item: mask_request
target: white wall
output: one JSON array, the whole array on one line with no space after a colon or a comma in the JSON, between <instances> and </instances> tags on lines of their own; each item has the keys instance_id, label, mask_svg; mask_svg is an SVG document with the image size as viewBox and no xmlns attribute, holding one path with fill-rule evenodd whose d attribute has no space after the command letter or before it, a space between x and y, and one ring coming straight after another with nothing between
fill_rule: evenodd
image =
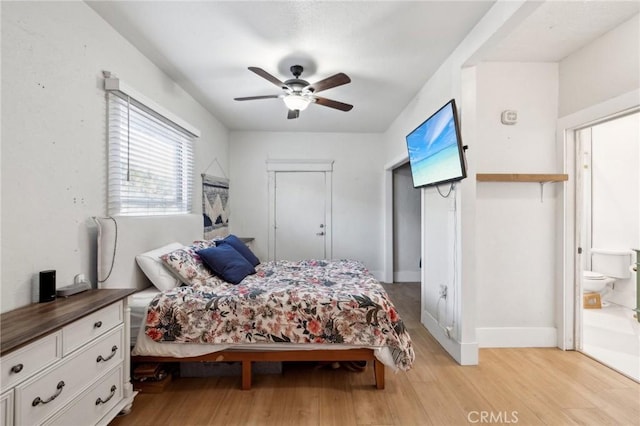
<instances>
[{"instance_id":1,"label":"white wall","mask_svg":"<svg viewBox=\"0 0 640 426\"><path fill-rule=\"evenodd\" d=\"M478 355L476 337L476 257L475 230L476 226L475 209L476 187L475 179L476 167L474 159L475 127L475 78L473 69L462 68L494 40L502 37L540 5L532 2L514 1L498 1L480 21L407 106L384 134L387 163L396 159L406 152L405 139L406 134L450 99L457 97L462 129L462 140L471 148L467 153L468 178L462 181L450 199L442 199L434 189L423 189L422 220L422 246L423 260L422 285L422 322L441 345L461 364L478 364ZM446 302L446 317L443 321L438 310L439 287L445 280L449 288L449 297ZM448 336L443 327L451 327L452 331Z\"/></svg>"},{"instance_id":2,"label":"white wall","mask_svg":"<svg viewBox=\"0 0 640 426\"><path fill-rule=\"evenodd\" d=\"M421 238L421 197L420 190L413 187L413 182L410 167L408 163L393 171L393 215L394 275L393 282L420 282Z\"/></svg>"},{"instance_id":3,"label":"white wall","mask_svg":"<svg viewBox=\"0 0 640 426\"><path fill-rule=\"evenodd\" d=\"M203 135L196 143L194 211L201 212L201 191L199 175L215 156L224 167L228 167L228 132L217 120L116 32L83 2L2 2L2 214L1 311L6 311L31 303L31 276L44 269L56 269L58 287L70 284L75 274L84 273L95 282L95 230L90 217L106 214L106 105L101 70L110 70L138 91L199 128Z\"/></svg>"},{"instance_id":4,"label":"white wall","mask_svg":"<svg viewBox=\"0 0 640 426\"><path fill-rule=\"evenodd\" d=\"M553 184L545 184L542 202L539 183L522 183L480 182L477 186L476 212L477 308L478 343L481 347L556 346L556 339L553 296L555 285L555 220L557 189ZM556 173L555 134L558 93L558 65L554 63L482 63L477 68L477 139L474 148L478 171L486 173ZM502 125L500 118L501 112L508 109L518 111L518 122L514 125Z\"/></svg>"},{"instance_id":5,"label":"white wall","mask_svg":"<svg viewBox=\"0 0 640 426\"><path fill-rule=\"evenodd\" d=\"M561 61L560 66L560 89L559 116L562 117L610 99L615 96L632 91L640 87L640 41L640 14L631 19Z\"/></svg>"},{"instance_id":6,"label":"white wall","mask_svg":"<svg viewBox=\"0 0 640 426\"><path fill-rule=\"evenodd\" d=\"M378 134L332 133L235 132L230 132L230 204L231 212L230 231L236 234L255 238L254 246L257 256L266 260L268 253L268 180L266 165L267 159L277 159L334 160L332 212L333 258L352 258L360 260L379 278L382 267L382 216L380 207L382 203L383 173L382 137Z\"/></svg>"},{"instance_id":7,"label":"white wall","mask_svg":"<svg viewBox=\"0 0 640 426\"><path fill-rule=\"evenodd\" d=\"M602 249L627 250L640 247L640 112L592 127L592 210L592 247ZM614 291L607 295L607 300L626 306L633 310L636 306L636 275L631 273L629 278L616 280Z\"/></svg>"}]
</instances>

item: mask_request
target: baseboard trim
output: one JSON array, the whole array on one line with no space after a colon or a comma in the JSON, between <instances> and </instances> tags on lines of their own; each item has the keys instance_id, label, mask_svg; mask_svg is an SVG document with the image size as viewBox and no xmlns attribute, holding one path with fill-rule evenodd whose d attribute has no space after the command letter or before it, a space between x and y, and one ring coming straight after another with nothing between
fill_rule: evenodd
<instances>
[{"instance_id":1,"label":"baseboard trim","mask_svg":"<svg viewBox=\"0 0 640 426\"><path fill-rule=\"evenodd\" d=\"M479 348L502 348L525 347L557 347L557 329L553 327L478 327L476 332Z\"/></svg>"},{"instance_id":2,"label":"baseboard trim","mask_svg":"<svg viewBox=\"0 0 640 426\"><path fill-rule=\"evenodd\" d=\"M467 343L458 341L453 338L448 337L443 329L437 322L435 318L426 311L423 311L421 317L421 322L426 327L429 332L447 352L451 355L453 359L461 365L478 365L478 344L475 342L471 342Z\"/></svg>"}]
</instances>

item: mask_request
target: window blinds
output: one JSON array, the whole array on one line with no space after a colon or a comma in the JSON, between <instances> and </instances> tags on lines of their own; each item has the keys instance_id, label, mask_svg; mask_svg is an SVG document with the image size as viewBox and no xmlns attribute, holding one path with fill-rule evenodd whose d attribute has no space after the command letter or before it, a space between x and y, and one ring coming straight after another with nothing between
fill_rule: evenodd
<instances>
[{"instance_id":1,"label":"window blinds","mask_svg":"<svg viewBox=\"0 0 640 426\"><path fill-rule=\"evenodd\" d=\"M130 97L119 92L108 92L108 209L110 215L161 215L190 213L192 204L193 148L195 137L189 132Z\"/></svg>"}]
</instances>

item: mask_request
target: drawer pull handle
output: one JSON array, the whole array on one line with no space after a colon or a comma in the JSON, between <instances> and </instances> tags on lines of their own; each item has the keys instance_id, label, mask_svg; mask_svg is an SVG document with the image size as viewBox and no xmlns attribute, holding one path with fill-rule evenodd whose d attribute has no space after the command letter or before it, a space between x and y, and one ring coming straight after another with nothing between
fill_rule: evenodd
<instances>
[{"instance_id":1,"label":"drawer pull handle","mask_svg":"<svg viewBox=\"0 0 640 426\"><path fill-rule=\"evenodd\" d=\"M64 381L60 381L56 386L57 390L54 395L53 395L49 398L47 400L43 400L39 397L37 397L33 400L32 405L34 407L38 406L39 404L43 404L43 405L51 402L58 397L61 393L65 385Z\"/></svg>"},{"instance_id":2,"label":"drawer pull handle","mask_svg":"<svg viewBox=\"0 0 640 426\"><path fill-rule=\"evenodd\" d=\"M115 345L114 345L111 350L111 354L108 356L106 358L101 355L98 356L96 361L97 363L101 362L105 362L108 361L113 358L116 354L118 347Z\"/></svg>"},{"instance_id":3,"label":"drawer pull handle","mask_svg":"<svg viewBox=\"0 0 640 426\"><path fill-rule=\"evenodd\" d=\"M94 323L94 328L100 328L102 325L102 321L98 321Z\"/></svg>"},{"instance_id":4,"label":"drawer pull handle","mask_svg":"<svg viewBox=\"0 0 640 426\"><path fill-rule=\"evenodd\" d=\"M103 401L100 397L96 399L95 405L97 406L101 404L105 404L106 403L113 398L116 392L117 387L114 385L113 384L110 390L110 395L104 400Z\"/></svg>"},{"instance_id":5,"label":"drawer pull handle","mask_svg":"<svg viewBox=\"0 0 640 426\"><path fill-rule=\"evenodd\" d=\"M10 371L12 372L10 373L16 373L14 374L20 373L23 369L24 368L23 364L20 363L12 367Z\"/></svg>"}]
</instances>

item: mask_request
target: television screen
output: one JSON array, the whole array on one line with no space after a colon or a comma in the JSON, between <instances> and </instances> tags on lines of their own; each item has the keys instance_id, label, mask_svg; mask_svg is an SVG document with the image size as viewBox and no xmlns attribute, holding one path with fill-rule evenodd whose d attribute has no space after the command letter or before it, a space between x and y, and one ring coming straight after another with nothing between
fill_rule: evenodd
<instances>
[{"instance_id":1,"label":"television screen","mask_svg":"<svg viewBox=\"0 0 640 426\"><path fill-rule=\"evenodd\" d=\"M413 180L414 188L460 180L466 177L466 170L455 101L452 99L410 133L406 137L407 146Z\"/></svg>"}]
</instances>

